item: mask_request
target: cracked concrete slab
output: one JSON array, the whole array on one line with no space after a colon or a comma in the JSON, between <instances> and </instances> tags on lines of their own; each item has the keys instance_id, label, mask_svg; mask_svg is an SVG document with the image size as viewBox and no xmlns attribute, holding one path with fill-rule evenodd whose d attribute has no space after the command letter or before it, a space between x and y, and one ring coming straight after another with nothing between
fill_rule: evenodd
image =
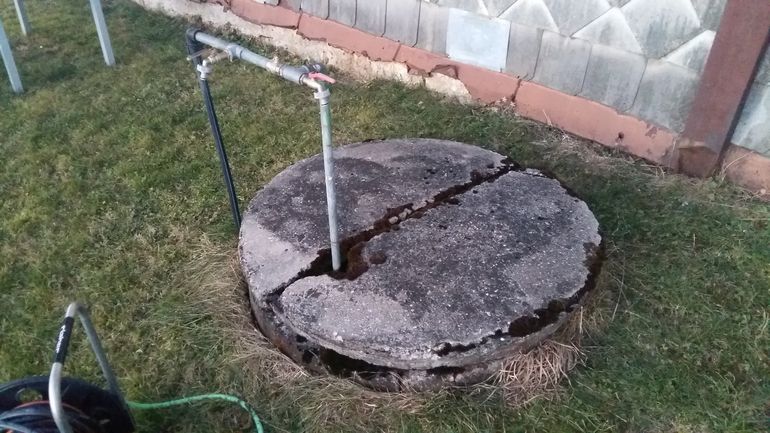
<instances>
[{"instance_id":1,"label":"cracked concrete slab","mask_svg":"<svg viewBox=\"0 0 770 433\"><path fill-rule=\"evenodd\" d=\"M423 139L419 140L391 140L355 144L335 149L335 173L341 240L369 227L392 208L428 200L437 192L470 181L471 172L476 169L479 174L488 174L501 166L502 156L480 148L453 142ZM243 217L239 246L243 269L249 285L259 299L284 285L310 265L320 250L328 247L328 232L322 158L318 155L292 165L277 176L251 201ZM427 169L435 170L436 174L428 176Z\"/></svg>"},{"instance_id":2,"label":"cracked concrete slab","mask_svg":"<svg viewBox=\"0 0 770 433\"><path fill-rule=\"evenodd\" d=\"M421 139L380 141L350 145L336 150L343 246L347 268L331 273L326 245L327 232L321 158L317 156L288 167L256 196L246 213L241 234L241 262L247 276L255 315L264 333L297 362L321 365L326 371L338 371L340 363L367 371L394 370L363 382L393 390L393 372L409 386L484 379L506 357L530 347L557 329L586 291L591 289L600 261L601 240L598 224L588 207L554 179L533 170L524 170L499 154L461 143ZM435 372L449 367L451 379Z\"/></svg>"},{"instance_id":3,"label":"cracked concrete slab","mask_svg":"<svg viewBox=\"0 0 770 433\"><path fill-rule=\"evenodd\" d=\"M432 368L467 364L470 358L495 358L494 352L479 349L488 340L501 340L507 347L516 340L507 334L515 318L535 315L535 310L547 307L552 300L568 300L585 285L590 270L584 265L589 252L584 245L599 246L598 223L585 204L566 193L557 180L512 171L492 183L485 183L457 197L455 203L432 209L419 219L407 217L398 230L384 233L367 242L360 253L369 268L364 274L352 281L324 275L298 280L284 291L279 301L282 317L301 334L350 357L395 368ZM452 352L453 347L463 348L461 352ZM478 346L480 354L468 346Z\"/></svg>"}]
</instances>

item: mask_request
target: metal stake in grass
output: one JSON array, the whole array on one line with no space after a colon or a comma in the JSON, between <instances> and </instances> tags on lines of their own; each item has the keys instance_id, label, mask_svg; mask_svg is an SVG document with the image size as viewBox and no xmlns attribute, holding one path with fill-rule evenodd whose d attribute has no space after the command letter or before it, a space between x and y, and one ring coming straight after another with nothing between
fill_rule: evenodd
<instances>
[{"instance_id":1,"label":"metal stake in grass","mask_svg":"<svg viewBox=\"0 0 770 433\"><path fill-rule=\"evenodd\" d=\"M29 22L23 0L14 0L14 3L16 10L20 26L22 32L25 36L29 34L30 28Z\"/></svg>"},{"instance_id":2,"label":"metal stake in grass","mask_svg":"<svg viewBox=\"0 0 770 433\"><path fill-rule=\"evenodd\" d=\"M23 89L17 68L13 56L7 35L5 31L1 19L0 22L0 56L2 59L6 69L12 90L16 93L22 93Z\"/></svg>"},{"instance_id":3,"label":"metal stake in grass","mask_svg":"<svg viewBox=\"0 0 770 433\"><path fill-rule=\"evenodd\" d=\"M105 63L109 66L115 66L115 60L109 34L102 7L101 0L89 0L93 18ZM24 35L28 35L31 31L28 17L26 11L24 0L14 0L14 3L22 32Z\"/></svg>"}]
</instances>

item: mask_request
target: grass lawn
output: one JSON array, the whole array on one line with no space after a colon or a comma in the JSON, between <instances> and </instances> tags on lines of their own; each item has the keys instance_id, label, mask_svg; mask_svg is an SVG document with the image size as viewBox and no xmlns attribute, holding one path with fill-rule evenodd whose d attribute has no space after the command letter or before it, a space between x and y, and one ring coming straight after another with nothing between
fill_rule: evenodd
<instances>
[{"instance_id":1,"label":"grass lawn","mask_svg":"<svg viewBox=\"0 0 770 433\"><path fill-rule=\"evenodd\" d=\"M60 318L68 301L79 300L88 305L128 397L144 402L213 391L241 394L256 407L270 431L541 432L752 432L768 430L770 399L770 206L719 180L697 181L666 173L497 110L458 105L424 90L389 82L359 83L345 80L334 88L333 111L337 143L384 137L435 137L481 144L526 164L551 169L588 202L606 232L608 251L597 314L605 319L584 339L585 360L555 392L516 409L508 407L495 389L447 392L431 396L373 396L345 383L309 377L289 368L282 373L259 360L269 356L249 346L254 339L231 331L248 324L243 289L234 282L231 267L236 241L198 88L183 48L184 22L145 12L127 0L108 1L105 8L119 66L104 66L86 0L34 0L27 2L33 30L29 38L21 37L10 0L0 3L0 14L12 39L26 94L13 96L3 77L0 87L0 351L0 382L47 371ZM290 163L320 151L317 108L310 92L261 73L243 63L218 65L211 81L242 202ZM225 432L247 429L247 419L236 409L220 405L136 414L140 431ZM93 380L100 376L79 332L66 372Z\"/></svg>"}]
</instances>

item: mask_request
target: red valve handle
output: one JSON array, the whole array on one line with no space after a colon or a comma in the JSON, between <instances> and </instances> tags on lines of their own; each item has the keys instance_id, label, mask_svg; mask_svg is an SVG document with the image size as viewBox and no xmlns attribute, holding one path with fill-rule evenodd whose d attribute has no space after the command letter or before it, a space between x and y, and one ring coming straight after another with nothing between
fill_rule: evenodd
<instances>
[{"instance_id":1,"label":"red valve handle","mask_svg":"<svg viewBox=\"0 0 770 433\"><path fill-rule=\"evenodd\" d=\"M331 84L335 84L336 80L333 78L325 74L318 72L312 72L308 74L308 78L318 81L321 81L326 82Z\"/></svg>"}]
</instances>

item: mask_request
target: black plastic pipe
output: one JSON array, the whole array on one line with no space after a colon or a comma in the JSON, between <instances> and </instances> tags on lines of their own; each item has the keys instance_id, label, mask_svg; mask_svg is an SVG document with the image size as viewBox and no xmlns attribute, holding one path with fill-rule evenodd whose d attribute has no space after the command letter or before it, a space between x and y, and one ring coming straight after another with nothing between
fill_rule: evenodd
<instances>
[{"instance_id":1,"label":"black plastic pipe","mask_svg":"<svg viewBox=\"0 0 770 433\"><path fill-rule=\"evenodd\" d=\"M195 68L203 98L211 130L215 143L228 196L233 220L236 227L239 231L241 224L241 215L237 195L232 176L231 169L222 137L217 116L215 110L207 79L202 78L197 66L202 64L202 56L197 54L205 47L194 39L195 31L188 30L187 35L187 51Z\"/></svg>"}]
</instances>

